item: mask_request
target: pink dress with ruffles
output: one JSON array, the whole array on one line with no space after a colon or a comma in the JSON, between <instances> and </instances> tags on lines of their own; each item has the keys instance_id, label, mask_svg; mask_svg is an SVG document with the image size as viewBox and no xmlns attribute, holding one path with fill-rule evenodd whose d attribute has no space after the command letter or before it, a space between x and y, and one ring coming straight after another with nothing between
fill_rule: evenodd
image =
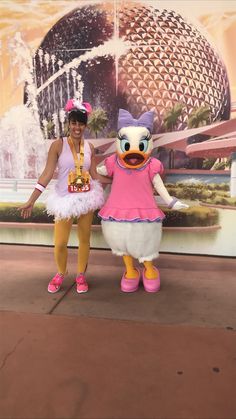
<instances>
[{"instance_id":1,"label":"pink dress with ruffles","mask_svg":"<svg viewBox=\"0 0 236 419\"><path fill-rule=\"evenodd\" d=\"M105 204L99 212L99 216L105 221L111 221L144 222L160 222L164 219L165 215L158 207L153 194L153 189L152 180L156 174L162 174L164 169L162 163L155 158L151 157L141 169L130 169L123 167L116 153L105 160L105 165L107 170L108 176L113 177L111 192Z\"/></svg>"}]
</instances>

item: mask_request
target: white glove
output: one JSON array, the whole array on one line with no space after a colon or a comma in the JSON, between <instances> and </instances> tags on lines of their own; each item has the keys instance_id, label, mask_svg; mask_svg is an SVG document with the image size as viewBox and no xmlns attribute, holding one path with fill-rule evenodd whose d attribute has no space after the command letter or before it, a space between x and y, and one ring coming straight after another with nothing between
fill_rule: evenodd
<instances>
[{"instance_id":1,"label":"white glove","mask_svg":"<svg viewBox=\"0 0 236 419\"><path fill-rule=\"evenodd\" d=\"M177 200L173 206L172 209L176 210L180 210L185 208L189 208L189 205L186 204L181 202L182 201Z\"/></svg>"},{"instance_id":2,"label":"white glove","mask_svg":"<svg viewBox=\"0 0 236 419\"><path fill-rule=\"evenodd\" d=\"M107 170L105 165L101 165L103 166L97 166L96 170L98 174L105 176L106 176L108 175Z\"/></svg>"}]
</instances>

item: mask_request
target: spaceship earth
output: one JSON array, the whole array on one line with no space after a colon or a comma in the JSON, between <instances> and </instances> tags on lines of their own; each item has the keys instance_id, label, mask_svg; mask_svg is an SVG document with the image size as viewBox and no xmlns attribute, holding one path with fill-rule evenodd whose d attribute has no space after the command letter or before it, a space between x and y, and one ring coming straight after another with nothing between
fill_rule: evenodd
<instances>
[{"instance_id":1,"label":"spaceship earth","mask_svg":"<svg viewBox=\"0 0 236 419\"><path fill-rule=\"evenodd\" d=\"M158 125L161 126L166 109L172 108L175 103L182 102L185 106L185 111L182 122L187 121L188 116L194 107L198 107L204 104L210 107L213 121L220 119L228 119L230 114L230 98L229 83L225 66L218 55L206 39L201 35L199 31L189 24L178 14L173 11L160 11L151 7L142 6L131 8L125 7L120 13L120 35L134 46L125 57L119 61L119 89L126 94L128 107L136 115L148 108L155 109L158 120Z\"/></svg>"},{"instance_id":2,"label":"spaceship earth","mask_svg":"<svg viewBox=\"0 0 236 419\"><path fill-rule=\"evenodd\" d=\"M174 11L162 10L143 4L128 4L118 10L116 20L117 33L129 46L127 53L119 58L117 67L113 56L106 55L79 65L78 71L84 84L84 100L89 101L93 107L101 107L107 111L109 119L108 129L116 129L116 123L118 108L122 107L128 110L136 117L145 111L151 109L155 111L155 132L163 131L163 119L167 110L172 108L176 103L183 102L184 110L179 124L179 128L186 126L188 116L194 108L203 105L208 105L211 109L212 121L230 118L230 91L226 68L221 58L205 37L191 24ZM73 10L54 25L45 37L36 54L35 59L36 78L38 87L48 79L59 67L60 60L65 64L95 47L100 45L114 36L114 22L111 14L106 11L105 3L103 4L86 6ZM38 100L41 118L50 119L53 112L57 112L62 102L73 96L73 86L74 80L71 73L62 76L38 96ZM46 66L39 55L40 50L49 55L49 60ZM54 55L53 65L50 59ZM50 94L50 101L45 100Z\"/></svg>"}]
</instances>

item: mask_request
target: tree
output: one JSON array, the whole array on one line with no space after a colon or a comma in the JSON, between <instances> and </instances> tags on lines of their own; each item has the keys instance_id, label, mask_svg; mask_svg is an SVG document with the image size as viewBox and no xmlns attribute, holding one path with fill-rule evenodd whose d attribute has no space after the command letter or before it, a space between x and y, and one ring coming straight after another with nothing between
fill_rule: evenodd
<instances>
[{"instance_id":1,"label":"tree","mask_svg":"<svg viewBox=\"0 0 236 419\"><path fill-rule=\"evenodd\" d=\"M108 121L108 118L106 113L103 109L99 108L96 108L91 114L88 121L88 127L90 132L94 133L96 138L97 138L98 133L103 130L106 126Z\"/></svg>"},{"instance_id":2,"label":"tree","mask_svg":"<svg viewBox=\"0 0 236 419\"><path fill-rule=\"evenodd\" d=\"M205 158L202 165L202 168L208 170L212 169L216 161L216 158Z\"/></svg>"},{"instance_id":3,"label":"tree","mask_svg":"<svg viewBox=\"0 0 236 419\"><path fill-rule=\"evenodd\" d=\"M167 111L163 119L164 123L165 130L168 131L172 131L176 129L179 121L180 116L181 116L184 105L183 103L176 103L172 108ZM174 168L174 150L171 149L169 152L169 168Z\"/></svg>"},{"instance_id":4,"label":"tree","mask_svg":"<svg viewBox=\"0 0 236 419\"><path fill-rule=\"evenodd\" d=\"M188 128L196 128L209 124L211 119L211 111L209 106L207 105L203 105L199 107L193 109L188 118L188 120L187 124Z\"/></svg>"},{"instance_id":5,"label":"tree","mask_svg":"<svg viewBox=\"0 0 236 419\"><path fill-rule=\"evenodd\" d=\"M181 116L184 105L183 103L176 103L172 108L167 111L163 119L164 123L164 128L165 126L166 131L172 131L175 129L176 129L179 118Z\"/></svg>"},{"instance_id":6,"label":"tree","mask_svg":"<svg viewBox=\"0 0 236 419\"><path fill-rule=\"evenodd\" d=\"M204 104L199 107L193 108L193 109L188 118L187 125L189 129L193 128L197 128L209 124L211 121L211 110L209 106ZM206 140L211 137L199 134L198 134L188 138L188 144L197 143L202 142ZM192 159L193 167L191 168L200 169L203 167L203 163L204 159L200 158L194 158L196 159Z\"/></svg>"}]
</instances>

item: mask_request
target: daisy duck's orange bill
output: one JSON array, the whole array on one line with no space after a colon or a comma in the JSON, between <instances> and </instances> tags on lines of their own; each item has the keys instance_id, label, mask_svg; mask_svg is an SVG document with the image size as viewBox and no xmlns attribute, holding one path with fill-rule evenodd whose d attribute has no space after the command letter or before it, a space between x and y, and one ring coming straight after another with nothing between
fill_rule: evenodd
<instances>
[{"instance_id":1,"label":"daisy duck's orange bill","mask_svg":"<svg viewBox=\"0 0 236 419\"><path fill-rule=\"evenodd\" d=\"M143 166L146 162L150 156L150 154L146 154L146 153L135 150L130 150L128 151L123 153L119 153L119 158L122 162L125 167L130 168L139 168Z\"/></svg>"}]
</instances>

